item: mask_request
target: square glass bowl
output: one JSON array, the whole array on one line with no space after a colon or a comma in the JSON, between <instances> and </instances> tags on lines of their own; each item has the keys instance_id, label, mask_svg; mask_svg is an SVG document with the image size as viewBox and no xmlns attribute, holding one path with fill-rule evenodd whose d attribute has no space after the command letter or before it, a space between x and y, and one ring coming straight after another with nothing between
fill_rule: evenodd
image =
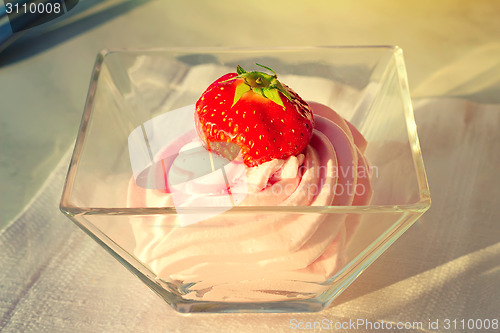
<instances>
[{"instance_id":1,"label":"square glass bowl","mask_svg":"<svg viewBox=\"0 0 500 333\"><path fill-rule=\"evenodd\" d=\"M84 112L60 205L63 212L133 273L179 312L312 312L324 309L430 207L430 196L415 125L402 52L398 47L376 46L372 47L326 47L255 49L192 49L106 50L99 54L94 68ZM203 198L188 206L166 199L164 179L165 161L172 156L162 155L162 147L181 138L186 131L193 128L195 103L209 84L225 73L235 71L237 64L248 70L257 70L256 62L274 69L281 81L295 90L305 100L319 102L335 110L358 129L368 142L364 156L369 160L373 195L370 205L358 206L268 206L262 201L259 206L239 206L234 200L216 205ZM307 250L317 245L318 239L323 239L321 254Z\"/></svg>"}]
</instances>

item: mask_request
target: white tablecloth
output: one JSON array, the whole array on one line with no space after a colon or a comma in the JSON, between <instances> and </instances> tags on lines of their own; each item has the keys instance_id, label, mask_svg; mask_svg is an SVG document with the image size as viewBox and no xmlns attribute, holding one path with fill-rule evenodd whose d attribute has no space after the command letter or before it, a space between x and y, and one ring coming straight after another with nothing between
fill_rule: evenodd
<instances>
[{"instance_id":1,"label":"white tablecloth","mask_svg":"<svg viewBox=\"0 0 500 333\"><path fill-rule=\"evenodd\" d=\"M48 26L29 38L21 39L0 56L0 332L292 332L318 323L344 326L348 332L431 331L445 332L463 331L461 321L500 320L500 180L498 176L500 131L500 89L499 2L486 0L470 2L451 0L428 2L417 0L360 1L318 0L313 2L220 0L216 1L114 1L82 0L73 10L76 15L62 27ZM404 51L422 149L433 201L431 209L370 267L325 311L315 314L207 314L179 315L59 212L58 204L69 157L67 150L75 138L87 92L91 68L98 50L110 47L233 46L371 45L375 44L400 45ZM378 324L414 322L412 329L400 330L374 329ZM77 15L84 8L93 8L88 16ZM7 228L4 227L24 207L22 211ZM361 326L352 328L351 323L359 321Z\"/></svg>"}]
</instances>

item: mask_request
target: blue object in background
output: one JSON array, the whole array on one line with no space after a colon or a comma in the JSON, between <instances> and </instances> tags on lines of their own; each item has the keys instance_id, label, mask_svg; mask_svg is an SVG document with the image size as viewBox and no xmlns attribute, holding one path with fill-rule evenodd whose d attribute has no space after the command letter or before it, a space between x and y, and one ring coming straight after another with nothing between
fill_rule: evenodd
<instances>
[{"instance_id":1,"label":"blue object in background","mask_svg":"<svg viewBox=\"0 0 500 333\"><path fill-rule=\"evenodd\" d=\"M39 25L53 20L63 15L73 8L78 4L79 0L4 0L3 4L0 8L0 52L4 49L15 39L27 30Z\"/></svg>"},{"instance_id":2,"label":"blue object in background","mask_svg":"<svg viewBox=\"0 0 500 333\"><path fill-rule=\"evenodd\" d=\"M79 1L77 0L4 0L5 11L9 21L11 28L14 33L29 29L41 24L48 22L64 14L75 6Z\"/></svg>"},{"instance_id":3,"label":"blue object in background","mask_svg":"<svg viewBox=\"0 0 500 333\"><path fill-rule=\"evenodd\" d=\"M44 21L34 25L30 28L22 30L14 33L6 12L6 5L7 1L0 0L0 68L10 63L21 61L32 56L37 53L42 52L78 35L105 23L114 18L122 15L146 3L151 0L64 0L66 10L64 15L55 18L49 21ZM19 4L39 2L49 3L49 0L15 0ZM50 0L53 2L57 0Z\"/></svg>"}]
</instances>

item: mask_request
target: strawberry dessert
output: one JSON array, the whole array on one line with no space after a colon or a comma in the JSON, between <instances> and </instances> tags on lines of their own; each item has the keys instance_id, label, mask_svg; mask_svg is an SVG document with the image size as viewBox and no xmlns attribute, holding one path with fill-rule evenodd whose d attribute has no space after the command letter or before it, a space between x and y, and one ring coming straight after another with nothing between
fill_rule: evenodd
<instances>
[{"instance_id":1,"label":"strawberry dessert","mask_svg":"<svg viewBox=\"0 0 500 333\"><path fill-rule=\"evenodd\" d=\"M259 65L269 72L246 71L238 65L236 73L225 74L208 87L193 107L194 128L166 146L155 159L161 162L161 187L153 189L138 185L133 178L129 184L128 203L129 207L175 207L179 213L139 219L131 224L135 240L134 254L163 284L175 286L184 299L207 301L248 302L265 302L286 300L290 295L305 299L327 289L326 281L333 278L346 264L346 250L356 230L359 216L344 213L328 214L321 211L322 207L337 206L368 205L372 195L369 166L364 155L367 142L357 129L329 107L315 102L306 102L292 89L279 81L276 73L267 67ZM306 212L300 206L317 206L317 210ZM278 206L275 210L258 209L254 206ZM194 212L183 213L182 209L191 207Z\"/></svg>"}]
</instances>

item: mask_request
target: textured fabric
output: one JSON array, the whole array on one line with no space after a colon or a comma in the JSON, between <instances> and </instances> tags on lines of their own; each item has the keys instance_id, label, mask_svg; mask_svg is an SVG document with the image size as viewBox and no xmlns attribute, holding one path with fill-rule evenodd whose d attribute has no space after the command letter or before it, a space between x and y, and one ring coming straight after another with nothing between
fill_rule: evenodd
<instances>
[{"instance_id":1,"label":"textured fabric","mask_svg":"<svg viewBox=\"0 0 500 333\"><path fill-rule=\"evenodd\" d=\"M422 149L433 201L431 209L383 255L371 266L325 311L313 314L205 314L179 315L58 211L58 205L70 155L69 151L34 200L0 235L0 325L2 332L250 332L293 332L295 325L317 322L335 324L364 319L373 323L390 322L421 322L424 331L448 331L443 328L444 319L500 319L500 210L498 203L500 180L497 173L500 157L498 146L500 139L500 105L475 105L460 99L438 99L414 102ZM428 329L429 321L441 320L439 330ZM375 331L362 327L340 331ZM423 331L416 328L399 331L412 332Z\"/></svg>"}]
</instances>

